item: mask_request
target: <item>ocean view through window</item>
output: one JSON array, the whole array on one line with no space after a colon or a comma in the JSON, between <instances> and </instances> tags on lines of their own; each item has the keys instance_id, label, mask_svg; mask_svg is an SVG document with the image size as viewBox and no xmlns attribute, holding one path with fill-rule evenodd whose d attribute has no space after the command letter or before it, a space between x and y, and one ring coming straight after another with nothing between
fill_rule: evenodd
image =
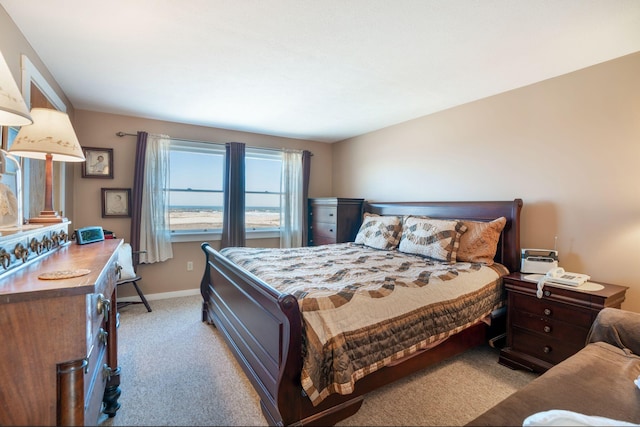
<instances>
[{"instance_id":1,"label":"ocean view through window","mask_svg":"<svg viewBox=\"0 0 640 427\"><path fill-rule=\"evenodd\" d=\"M225 149L223 144L195 142L172 140L170 157L169 220L171 233L198 232L218 232L222 230L223 214L223 178ZM278 230L280 226L280 185L282 161L280 152L255 148L247 148L245 158L246 171L245 216L245 224L247 232L254 231ZM193 171L208 171L208 174Z\"/></svg>"}]
</instances>

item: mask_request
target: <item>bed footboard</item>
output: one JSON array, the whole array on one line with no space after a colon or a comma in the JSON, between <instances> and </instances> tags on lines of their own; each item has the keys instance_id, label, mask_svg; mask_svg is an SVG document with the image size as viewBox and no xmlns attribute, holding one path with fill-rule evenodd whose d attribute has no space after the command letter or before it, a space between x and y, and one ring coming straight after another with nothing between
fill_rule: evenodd
<instances>
[{"instance_id":1,"label":"bed footboard","mask_svg":"<svg viewBox=\"0 0 640 427\"><path fill-rule=\"evenodd\" d=\"M201 291L203 298L203 320L214 324L221 333L259 395L264 414L270 424L287 424L299 419L299 407L295 402L300 400L300 391L295 389L295 379L290 377L292 373L301 372L301 318L297 302L293 296L280 293L249 273L236 267L207 243L201 245L206 257L206 266L201 285ZM278 407L285 407L291 413L281 414ZM287 405L280 404L286 401Z\"/></svg>"}]
</instances>

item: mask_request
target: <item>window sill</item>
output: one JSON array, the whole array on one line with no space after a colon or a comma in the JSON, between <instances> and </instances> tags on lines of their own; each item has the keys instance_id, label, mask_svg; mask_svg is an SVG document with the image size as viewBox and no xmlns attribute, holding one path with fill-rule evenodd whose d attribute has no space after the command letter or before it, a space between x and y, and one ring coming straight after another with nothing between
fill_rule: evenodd
<instances>
[{"instance_id":1,"label":"window sill","mask_svg":"<svg viewBox=\"0 0 640 427\"><path fill-rule=\"evenodd\" d=\"M183 232L179 232L171 233L171 243L190 242L221 241L221 232L219 231L212 232L196 231L187 231ZM246 240L256 239L279 238L280 234L278 230L262 230L258 231L246 231Z\"/></svg>"}]
</instances>

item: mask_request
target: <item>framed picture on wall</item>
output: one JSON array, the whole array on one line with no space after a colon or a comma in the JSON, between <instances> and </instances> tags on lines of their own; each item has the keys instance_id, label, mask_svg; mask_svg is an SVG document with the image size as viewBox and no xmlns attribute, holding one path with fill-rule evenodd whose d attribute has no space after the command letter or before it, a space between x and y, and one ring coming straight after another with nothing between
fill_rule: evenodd
<instances>
[{"instance_id":1,"label":"framed picture on wall","mask_svg":"<svg viewBox=\"0 0 640 427\"><path fill-rule=\"evenodd\" d=\"M103 148L83 147L83 151L86 159L86 161L82 163L82 177L87 178L102 178L113 179L113 149L107 148Z\"/></svg>"},{"instance_id":2,"label":"framed picture on wall","mask_svg":"<svg viewBox=\"0 0 640 427\"><path fill-rule=\"evenodd\" d=\"M132 216L130 207L131 203L131 189L127 188L101 188L102 198L102 218L116 218L120 217L123 218Z\"/></svg>"}]
</instances>

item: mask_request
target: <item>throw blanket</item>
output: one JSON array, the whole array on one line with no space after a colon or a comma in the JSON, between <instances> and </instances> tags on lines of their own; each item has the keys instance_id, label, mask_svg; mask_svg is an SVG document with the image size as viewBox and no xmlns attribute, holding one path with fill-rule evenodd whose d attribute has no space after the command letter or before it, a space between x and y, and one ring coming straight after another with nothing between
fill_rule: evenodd
<instances>
[{"instance_id":1,"label":"throw blanket","mask_svg":"<svg viewBox=\"0 0 640 427\"><path fill-rule=\"evenodd\" d=\"M447 264L393 250L385 251L350 243L288 249L258 248L227 248L220 250L223 255L252 273L279 291L296 296L302 313L305 345L301 385L315 406L332 393L350 394L359 378L426 348L482 320L503 303L504 299L500 277L508 272L504 266L496 264L490 267L482 264L468 263Z\"/></svg>"},{"instance_id":2,"label":"throw blanket","mask_svg":"<svg viewBox=\"0 0 640 427\"><path fill-rule=\"evenodd\" d=\"M531 415L524 420L523 427L554 426L637 426L639 425L627 422L604 417L588 415L566 410L549 410Z\"/></svg>"}]
</instances>

